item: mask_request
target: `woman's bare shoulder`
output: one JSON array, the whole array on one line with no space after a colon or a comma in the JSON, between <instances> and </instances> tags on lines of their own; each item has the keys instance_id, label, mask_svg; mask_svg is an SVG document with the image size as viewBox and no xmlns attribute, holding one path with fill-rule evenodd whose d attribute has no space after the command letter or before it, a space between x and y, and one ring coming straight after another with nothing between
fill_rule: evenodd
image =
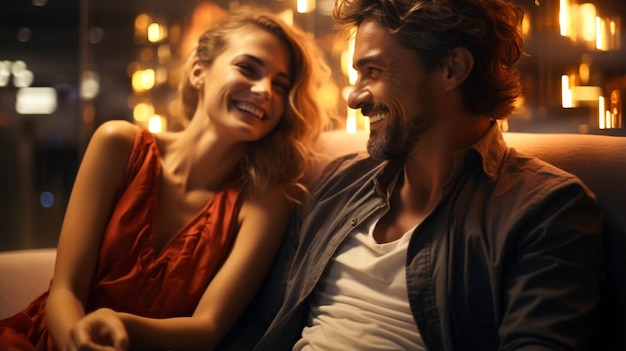
<instances>
[{"instance_id":1,"label":"woman's bare shoulder","mask_svg":"<svg viewBox=\"0 0 626 351\"><path fill-rule=\"evenodd\" d=\"M92 149L92 154L97 157L102 161L116 162L118 160L124 164L128 159L135 143L139 126L124 120L111 120L104 123L97 128L90 140L88 149Z\"/></svg>"},{"instance_id":2,"label":"woman's bare shoulder","mask_svg":"<svg viewBox=\"0 0 626 351\"><path fill-rule=\"evenodd\" d=\"M140 127L128 121L124 120L109 120L100 125L95 131L94 135L106 139L111 139L112 141L123 142L129 142L133 143L136 137L137 132Z\"/></svg>"}]
</instances>

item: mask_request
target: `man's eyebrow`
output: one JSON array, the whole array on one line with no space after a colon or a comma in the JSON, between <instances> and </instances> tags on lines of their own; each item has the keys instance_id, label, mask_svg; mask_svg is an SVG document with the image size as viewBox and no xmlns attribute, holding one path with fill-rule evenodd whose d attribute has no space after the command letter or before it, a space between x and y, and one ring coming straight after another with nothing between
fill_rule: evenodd
<instances>
[{"instance_id":1,"label":"man's eyebrow","mask_svg":"<svg viewBox=\"0 0 626 351\"><path fill-rule=\"evenodd\" d=\"M255 56L247 54L243 54L240 56L243 56L253 61L259 65L262 66L266 66L266 64L262 60ZM290 75L285 72L278 72L278 76L286 80L291 84L292 84L292 79Z\"/></svg>"},{"instance_id":2,"label":"man's eyebrow","mask_svg":"<svg viewBox=\"0 0 626 351\"><path fill-rule=\"evenodd\" d=\"M357 69L355 68L366 66L370 64L381 65L383 65L386 61L384 58L379 55L369 55L371 56L366 56L359 59L355 62L353 64L353 68Z\"/></svg>"}]
</instances>

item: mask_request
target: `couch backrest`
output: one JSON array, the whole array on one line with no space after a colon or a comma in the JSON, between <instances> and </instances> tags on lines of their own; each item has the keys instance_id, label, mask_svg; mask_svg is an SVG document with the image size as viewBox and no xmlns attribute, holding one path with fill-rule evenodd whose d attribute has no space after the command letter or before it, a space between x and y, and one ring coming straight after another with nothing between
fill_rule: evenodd
<instances>
[{"instance_id":1,"label":"couch backrest","mask_svg":"<svg viewBox=\"0 0 626 351\"><path fill-rule=\"evenodd\" d=\"M503 133L507 144L521 152L537 157L579 177L595 194L606 216L606 239L605 243L607 256L608 282L601 316L599 326L602 341L606 346L597 349L626 350L626 293L626 137L574 134L553 134ZM316 179L324 165L332 158L348 153L365 149L368 136L366 132L360 131L354 134L349 134L343 131L324 132L319 147L321 152L329 156L311 174L312 179Z\"/></svg>"}]
</instances>

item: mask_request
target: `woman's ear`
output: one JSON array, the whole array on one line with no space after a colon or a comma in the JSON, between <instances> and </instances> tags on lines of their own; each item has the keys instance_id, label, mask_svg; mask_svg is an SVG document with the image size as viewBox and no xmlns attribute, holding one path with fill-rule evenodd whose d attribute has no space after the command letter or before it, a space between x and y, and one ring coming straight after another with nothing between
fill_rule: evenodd
<instances>
[{"instance_id":1,"label":"woman's ear","mask_svg":"<svg viewBox=\"0 0 626 351\"><path fill-rule=\"evenodd\" d=\"M194 58L191 64L191 68L189 71L189 76L188 78L192 86L196 87L198 89L203 85L205 72L204 68L197 58Z\"/></svg>"},{"instance_id":2,"label":"woman's ear","mask_svg":"<svg viewBox=\"0 0 626 351\"><path fill-rule=\"evenodd\" d=\"M472 53L465 47L455 47L450 53L444 63L444 79L446 83L446 90L452 90L457 88L462 84L472 71L474 63L474 58Z\"/></svg>"}]
</instances>

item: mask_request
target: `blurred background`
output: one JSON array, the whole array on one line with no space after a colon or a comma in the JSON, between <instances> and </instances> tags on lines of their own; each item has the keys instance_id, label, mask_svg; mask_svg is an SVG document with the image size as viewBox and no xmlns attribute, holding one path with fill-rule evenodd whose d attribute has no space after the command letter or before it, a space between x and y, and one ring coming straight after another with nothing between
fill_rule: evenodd
<instances>
[{"instance_id":1,"label":"blurred background","mask_svg":"<svg viewBox=\"0 0 626 351\"><path fill-rule=\"evenodd\" d=\"M262 5L278 13L288 22L299 26L315 37L333 71L333 81L320 92L320 98L337 107L343 123L337 126L349 132L367 127L365 119L356 112L346 109L345 98L354 77L350 69L350 42L333 30L330 16L333 0L227 0L211 1L189 0L9 0L0 4L0 251L56 246L64 212L81 157L92 133L103 122L112 119L124 119L143 125L155 132L178 129L176 92L182 60L192 47L199 34L214 23L229 9L248 4ZM622 105L626 90L626 44L624 40L626 2L622 0L590 0L584 3L573 0L517 0L526 13L522 26L528 55L520 64L523 75L523 95L519 100L518 111L501 125L503 129L510 132L603 134L626 137Z\"/></svg>"}]
</instances>

